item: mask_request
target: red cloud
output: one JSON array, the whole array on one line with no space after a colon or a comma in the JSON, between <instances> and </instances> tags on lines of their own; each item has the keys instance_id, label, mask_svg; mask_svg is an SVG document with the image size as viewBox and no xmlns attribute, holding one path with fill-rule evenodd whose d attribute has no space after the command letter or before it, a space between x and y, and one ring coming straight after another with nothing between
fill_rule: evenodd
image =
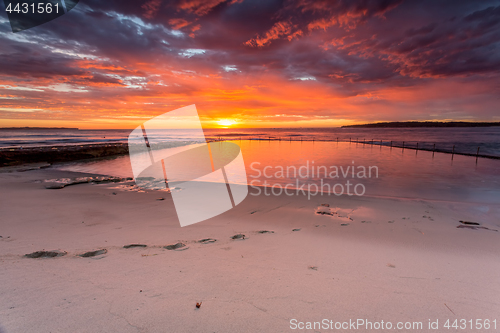
<instances>
[{"instance_id":1,"label":"red cloud","mask_svg":"<svg viewBox=\"0 0 500 333\"><path fill-rule=\"evenodd\" d=\"M158 11L160 7L161 3L161 0L151 0L140 6L145 10L144 17L145 17L149 19L153 18Z\"/></svg>"},{"instance_id":2,"label":"red cloud","mask_svg":"<svg viewBox=\"0 0 500 333\"><path fill-rule=\"evenodd\" d=\"M201 16L205 15L218 5L227 1L228 0L182 0L178 6L179 8L191 13L195 13L196 15Z\"/></svg>"},{"instance_id":3,"label":"red cloud","mask_svg":"<svg viewBox=\"0 0 500 333\"><path fill-rule=\"evenodd\" d=\"M245 44L249 46L257 47L261 47L267 45L273 40L277 39L283 36L291 34L292 27L290 23L286 22L276 22L271 29L266 32L264 36L255 38L248 40Z\"/></svg>"}]
</instances>

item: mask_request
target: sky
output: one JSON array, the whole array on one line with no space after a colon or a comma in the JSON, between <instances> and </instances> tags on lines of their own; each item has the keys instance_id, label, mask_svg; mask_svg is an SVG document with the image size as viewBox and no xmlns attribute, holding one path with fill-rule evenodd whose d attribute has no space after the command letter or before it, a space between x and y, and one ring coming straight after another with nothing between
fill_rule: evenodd
<instances>
[{"instance_id":1,"label":"sky","mask_svg":"<svg viewBox=\"0 0 500 333\"><path fill-rule=\"evenodd\" d=\"M194 103L205 127L327 127L384 121L500 121L500 1L420 0L322 0L318 1L258 0L146 0L81 0L73 10L55 20L22 32L13 33L2 3L0 9L0 127L29 126L96 128L134 128L150 118Z\"/></svg>"}]
</instances>

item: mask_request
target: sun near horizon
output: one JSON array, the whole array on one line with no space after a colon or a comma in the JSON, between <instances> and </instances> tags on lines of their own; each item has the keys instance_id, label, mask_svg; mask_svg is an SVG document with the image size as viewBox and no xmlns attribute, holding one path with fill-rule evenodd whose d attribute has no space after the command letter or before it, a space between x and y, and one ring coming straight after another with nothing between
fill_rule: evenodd
<instances>
[{"instance_id":1,"label":"sun near horizon","mask_svg":"<svg viewBox=\"0 0 500 333\"><path fill-rule=\"evenodd\" d=\"M223 119L216 122L220 127L224 128L228 128L232 126L237 124L238 123L234 120L230 119Z\"/></svg>"}]
</instances>

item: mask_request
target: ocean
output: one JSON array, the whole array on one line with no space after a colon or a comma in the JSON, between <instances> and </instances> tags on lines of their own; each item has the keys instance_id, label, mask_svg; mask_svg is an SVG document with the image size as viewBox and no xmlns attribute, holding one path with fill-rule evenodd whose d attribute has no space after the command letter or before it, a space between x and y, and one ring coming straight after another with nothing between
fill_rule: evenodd
<instances>
[{"instance_id":1,"label":"ocean","mask_svg":"<svg viewBox=\"0 0 500 333\"><path fill-rule=\"evenodd\" d=\"M347 196L347 180L352 184L351 193L356 189L359 194L371 196L484 203L500 203L500 160L469 156L445 154L437 152L391 147L387 145L391 140L395 143L405 141L405 148L418 142L420 147L436 143L436 149L451 149L455 144L455 152L475 153L479 146L482 153L500 157L500 128L437 128L415 129L334 129L205 129L207 139L225 138L238 144L241 148L246 171L248 184L252 185L250 193L258 192L259 188L291 189L302 188L310 192L316 191L316 185L320 192L336 187L335 194L344 189ZM0 131L2 147L65 145L126 142L130 131L126 130L61 130L7 131ZM119 156L110 158L54 164L52 168L64 170L123 177L133 177L129 156ZM192 130L157 131L155 138L161 141L189 141L196 138ZM373 168L373 175L358 177L358 170ZM304 170L302 174L289 173L279 174L280 167L286 170ZM384 145L372 145L359 143L373 140L384 140ZM339 178L331 173L336 167ZM321 193L313 197L321 201ZM352 174L353 167L357 172Z\"/></svg>"},{"instance_id":2,"label":"ocean","mask_svg":"<svg viewBox=\"0 0 500 333\"><path fill-rule=\"evenodd\" d=\"M468 154L476 154L479 146L481 155L486 155L500 157L500 127L472 128L381 128L377 129L365 128L272 128L250 129L204 129L205 137L210 140L221 139L283 140L302 141L360 141L381 143L388 146L392 140L394 145L400 145L404 143L405 147L416 147L428 149L433 149L435 144L436 150ZM126 143L131 130L87 130L65 129L19 130L0 130L0 148L97 144L102 143ZM155 137L161 141L191 140L196 132L192 130L175 129L173 130L157 130Z\"/></svg>"},{"instance_id":3,"label":"ocean","mask_svg":"<svg viewBox=\"0 0 500 333\"><path fill-rule=\"evenodd\" d=\"M255 192L264 187L282 189L286 186L290 189L303 188L307 191L324 191L335 186L336 192L347 189L346 182L350 180L352 194L356 185L358 192L368 196L471 202L487 204L500 202L500 160L470 156L443 154L439 150L450 151L454 149L455 153L475 154L479 146L481 154L500 157L500 128L440 128L368 129L357 128L305 129L301 128L263 129L205 129L205 137L210 140L224 139L237 143L241 148L247 175L246 181L252 186L250 193ZM130 130L54 130L0 130L0 148L47 146L80 145L102 143L126 143ZM64 170L123 177L133 177L128 155L110 158L54 164L52 168ZM199 141L193 130L155 131L155 139L163 142L174 141ZM396 148L404 141L404 147L430 148L435 144L437 152ZM358 178L358 169L374 167L373 175ZM279 174L280 168L287 170L304 170L302 174L291 173ZM376 143L383 139L383 145L361 144L372 140ZM331 172L335 167L338 171L339 178ZM321 167L329 172L318 173ZM357 174L351 174L354 167ZM394 147L388 145L392 140Z\"/></svg>"}]
</instances>

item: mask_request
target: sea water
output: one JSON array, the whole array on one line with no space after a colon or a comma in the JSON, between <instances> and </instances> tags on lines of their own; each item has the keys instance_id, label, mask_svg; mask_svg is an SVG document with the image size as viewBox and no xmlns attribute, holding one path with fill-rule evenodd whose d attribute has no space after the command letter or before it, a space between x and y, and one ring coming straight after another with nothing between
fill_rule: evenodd
<instances>
[{"instance_id":1,"label":"sea water","mask_svg":"<svg viewBox=\"0 0 500 333\"><path fill-rule=\"evenodd\" d=\"M269 195L282 194L285 188L292 194L292 189L300 188L306 191L317 191L316 198L320 197L328 192L332 195L357 195L483 203L499 204L500 200L500 160L465 156L383 146L377 146L351 142L321 141L290 141L238 140L234 142L240 146L245 164L247 176L246 180L250 187L250 195L255 194L263 186L274 189ZM124 177L133 177L128 155L114 158L83 162L76 162L54 165L59 169Z\"/></svg>"}]
</instances>

